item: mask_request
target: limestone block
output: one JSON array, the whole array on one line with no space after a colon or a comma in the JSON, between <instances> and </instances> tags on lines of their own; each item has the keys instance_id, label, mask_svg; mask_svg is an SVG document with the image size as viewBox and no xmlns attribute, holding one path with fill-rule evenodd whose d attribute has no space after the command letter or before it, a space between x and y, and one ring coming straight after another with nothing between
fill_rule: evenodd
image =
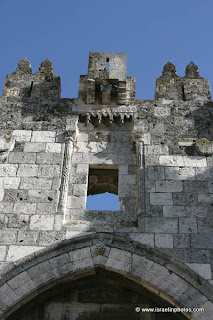
<instances>
[{"instance_id":1,"label":"limestone block","mask_svg":"<svg viewBox=\"0 0 213 320\"><path fill-rule=\"evenodd\" d=\"M155 247L160 248L173 248L173 235L169 234L158 234L160 235L155 235Z\"/></svg>"},{"instance_id":2,"label":"limestone block","mask_svg":"<svg viewBox=\"0 0 213 320\"><path fill-rule=\"evenodd\" d=\"M24 229L28 228L29 222L29 215L14 215L10 214L8 220L8 227L11 228L20 228Z\"/></svg>"},{"instance_id":3,"label":"limestone block","mask_svg":"<svg viewBox=\"0 0 213 320\"><path fill-rule=\"evenodd\" d=\"M68 196L67 207L68 208L85 209L86 205L86 197L84 196Z\"/></svg>"},{"instance_id":4,"label":"limestone block","mask_svg":"<svg viewBox=\"0 0 213 320\"><path fill-rule=\"evenodd\" d=\"M3 179L3 183L4 189L18 189L19 187L20 182L20 178L14 177L6 177Z\"/></svg>"},{"instance_id":5,"label":"limestone block","mask_svg":"<svg viewBox=\"0 0 213 320\"><path fill-rule=\"evenodd\" d=\"M177 206L173 205L175 206L163 206L163 216L166 217L179 217L184 216L186 215L185 210L185 206Z\"/></svg>"},{"instance_id":6,"label":"limestone block","mask_svg":"<svg viewBox=\"0 0 213 320\"><path fill-rule=\"evenodd\" d=\"M207 167L207 164L206 157L200 156L189 156L191 157L184 156L183 158L184 162L184 166L191 167Z\"/></svg>"},{"instance_id":7,"label":"limestone block","mask_svg":"<svg viewBox=\"0 0 213 320\"><path fill-rule=\"evenodd\" d=\"M23 164L21 165L20 165L18 169L17 176L26 177L30 177L37 176L38 172L38 167L37 165L33 165Z\"/></svg>"},{"instance_id":8,"label":"limestone block","mask_svg":"<svg viewBox=\"0 0 213 320\"><path fill-rule=\"evenodd\" d=\"M54 216L52 215L32 215L30 221L30 227L29 225L30 230L53 230L54 220Z\"/></svg>"},{"instance_id":9,"label":"limestone block","mask_svg":"<svg viewBox=\"0 0 213 320\"><path fill-rule=\"evenodd\" d=\"M152 267L154 263L155 262L151 261L144 257L134 254L132 256L132 272L137 276L142 276L143 279L144 277L144 276Z\"/></svg>"},{"instance_id":10,"label":"limestone block","mask_svg":"<svg viewBox=\"0 0 213 320\"><path fill-rule=\"evenodd\" d=\"M24 189L29 190L33 189L38 190L50 190L52 185L52 179L44 178L30 177L32 178L21 178L20 189Z\"/></svg>"},{"instance_id":11,"label":"limestone block","mask_svg":"<svg viewBox=\"0 0 213 320\"><path fill-rule=\"evenodd\" d=\"M22 245L34 246L38 245L38 241L39 233L38 231L19 230L18 233L18 240L17 242Z\"/></svg>"},{"instance_id":12,"label":"limestone block","mask_svg":"<svg viewBox=\"0 0 213 320\"><path fill-rule=\"evenodd\" d=\"M85 184L74 184L73 187L73 195L76 196L82 196L86 197L87 195L87 185Z\"/></svg>"},{"instance_id":13,"label":"limestone block","mask_svg":"<svg viewBox=\"0 0 213 320\"><path fill-rule=\"evenodd\" d=\"M17 231L12 229L12 230L6 229L8 230L1 230L1 234L0 241L1 244L14 244L16 243L17 235Z\"/></svg>"},{"instance_id":14,"label":"limestone block","mask_svg":"<svg viewBox=\"0 0 213 320\"><path fill-rule=\"evenodd\" d=\"M198 200L197 199L197 194L193 193L189 193L179 192L177 193L173 193L173 201L174 205L196 205Z\"/></svg>"},{"instance_id":15,"label":"limestone block","mask_svg":"<svg viewBox=\"0 0 213 320\"><path fill-rule=\"evenodd\" d=\"M55 215L54 228L54 230L62 230L64 225L64 216L62 215ZM54 212L53 210L52 212Z\"/></svg>"},{"instance_id":16,"label":"limestone block","mask_svg":"<svg viewBox=\"0 0 213 320\"><path fill-rule=\"evenodd\" d=\"M183 184L184 188L184 192L201 193L209 192L208 191L208 187L207 182L203 181L184 181Z\"/></svg>"},{"instance_id":17,"label":"limestone block","mask_svg":"<svg viewBox=\"0 0 213 320\"><path fill-rule=\"evenodd\" d=\"M161 192L163 193L150 193L150 204L153 205L172 205L173 203L172 197L172 193L168 192L169 193L165 193Z\"/></svg>"},{"instance_id":18,"label":"limestone block","mask_svg":"<svg viewBox=\"0 0 213 320\"><path fill-rule=\"evenodd\" d=\"M148 179L151 180L165 180L165 178L164 167L148 167Z\"/></svg>"},{"instance_id":19,"label":"limestone block","mask_svg":"<svg viewBox=\"0 0 213 320\"><path fill-rule=\"evenodd\" d=\"M131 262L132 264L131 257L131 253L126 251L120 250L115 248L111 248L109 254L107 261L106 266L113 269L117 269L121 270L125 272L130 272L131 268Z\"/></svg>"},{"instance_id":20,"label":"limestone block","mask_svg":"<svg viewBox=\"0 0 213 320\"><path fill-rule=\"evenodd\" d=\"M190 263L186 263L187 266L196 272L204 278L208 280L211 279L212 279L211 266L210 264L206 264Z\"/></svg>"},{"instance_id":21,"label":"limestone block","mask_svg":"<svg viewBox=\"0 0 213 320\"><path fill-rule=\"evenodd\" d=\"M9 286L8 284L5 284L1 286L0 291L0 296L5 298L1 302L2 310L7 309L5 308L8 308L6 307L11 305L11 303L15 302L18 298L17 296Z\"/></svg>"},{"instance_id":22,"label":"limestone block","mask_svg":"<svg viewBox=\"0 0 213 320\"><path fill-rule=\"evenodd\" d=\"M212 204L213 200L213 195L212 193L206 194L201 194L203 193L199 194L198 195L198 203L207 204Z\"/></svg>"},{"instance_id":23,"label":"limestone block","mask_svg":"<svg viewBox=\"0 0 213 320\"><path fill-rule=\"evenodd\" d=\"M198 217L203 217L208 216L210 211L208 206L205 205L205 203L201 204L200 203L198 207L198 205L194 206L187 206L185 207L186 213L187 216Z\"/></svg>"},{"instance_id":24,"label":"limestone block","mask_svg":"<svg viewBox=\"0 0 213 320\"><path fill-rule=\"evenodd\" d=\"M49 260L41 262L38 264L37 264L34 266L28 269L28 273L31 278L31 279L35 279L38 275L43 274L47 273L46 272L51 270L52 269L52 265L51 267Z\"/></svg>"},{"instance_id":25,"label":"limestone block","mask_svg":"<svg viewBox=\"0 0 213 320\"><path fill-rule=\"evenodd\" d=\"M119 172L120 176L122 174L128 174L128 170L129 166L127 165L120 165L119 168Z\"/></svg>"},{"instance_id":26,"label":"limestone block","mask_svg":"<svg viewBox=\"0 0 213 320\"><path fill-rule=\"evenodd\" d=\"M156 182L155 181L147 180L145 186L145 188L146 192L151 193L149 192L154 193L156 190L156 186L155 188Z\"/></svg>"},{"instance_id":27,"label":"limestone block","mask_svg":"<svg viewBox=\"0 0 213 320\"><path fill-rule=\"evenodd\" d=\"M29 142L31 138L32 131L30 130L14 130L13 133L13 135L16 141L19 142Z\"/></svg>"},{"instance_id":28,"label":"limestone block","mask_svg":"<svg viewBox=\"0 0 213 320\"><path fill-rule=\"evenodd\" d=\"M59 256L49 260L50 263L53 269L53 270L57 269L61 275L71 272L73 270L73 266L70 260L68 255L67 254L63 254Z\"/></svg>"},{"instance_id":29,"label":"limestone block","mask_svg":"<svg viewBox=\"0 0 213 320\"><path fill-rule=\"evenodd\" d=\"M61 144L59 143L47 143L46 146L46 152L51 153L60 153L61 151Z\"/></svg>"},{"instance_id":30,"label":"limestone block","mask_svg":"<svg viewBox=\"0 0 213 320\"><path fill-rule=\"evenodd\" d=\"M52 181L52 185L51 189L54 190L59 190L61 183L61 179L59 178L53 178Z\"/></svg>"},{"instance_id":31,"label":"limestone block","mask_svg":"<svg viewBox=\"0 0 213 320\"><path fill-rule=\"evenodd\" d=\"M128 175L130 174L124 175L125 174L121 175L119 180L119 184L124 185L129 185L136 184L136 175Z\"/></svg>"},{"instance_id":32,"label":"limestone block","mask_svg":"<svg viewBox=\"0 0 213 320\"><path fill-rule=\"evenodd\" d=\"M166 117L170 116L170 108L166 107L155 107L154 110L154 116L159 118L160 117Z\"/></svg>"},{"instance_id":33,"label":"limestone block","mask_svg":"<svg viewBox=\"0 0 213 320\"><path fill-rule=\"evenodd\" d=\"M185 156L175 155L163 156L163 155L159 157L160 165L174 167L184 167L182 166L191 167L207 167L207 165L206 158L201 156L193 156L189 157Z\"/></svg>"},{"instance_id":34,"label":"limestone block","mask_svg":"<svg viewBox=\"0 0 213 320\"><path fill-rule=\"evenodd\" d=\"M181 181L156 181L156 192L179 192L183 191L183 186Z\"/></svg>"},{"instance_id":35,"label":"limestone block","mask_svg":"<svg viewBox=\"0 0 213 320\"><path fill-rule=\"evenodd\" d=\"M56 165L62 165L63 163L63 158L64 160L63 153L59 154L60 153L53 153L53 163L51 164Z\"/></svg>"},{"instance_id":36,"label":"limestone block","mask_svg":"<svg viewBox=\"0 0 213 320\"><path fill-rule=\"evenodd\" d=\"M28 202L35 202L46 203L50 203L54 200L56 203L58 199L58 192L49 190L29 190L28 193Z\"/></svg>"},{"instance_id":37,"label":"limestone block","mask_svg":"<svg viewBox=\"0 0 213 320\"><path fill-rule=\"evenodd\" d=\"M18 164L35 164L36 157L36 153L18 152L11 152L9 156L9 163Z\"/></svg>"},{"instance_id":38,"label":"limestone block","mask_svg":"<svg viewBox=\"0 0 213 320\"><path fill-rule=\"evenodd\" d=\"M196 218L181 217L180 219L179 217L179 232L182 233L197 233L197 222Z\"/></svg>"},{"instance_id":39,"label":"limestone block","mask_svg":"<svg viewBox=\"0 0 213 320\"><path fill-rule=\"evenodd\" d=\"M169 155L165 156L163 155L159 157L159 161L160 165L164 166L175 167L182 167L184 166L183 161L183 157L178 155Z\"/></svg>"},{"instance_id":40,"label":"limestone block","mask_svg":"<svg viewBox=\"0 0 213 320\"><path fill-rule=\"evenodd\" d=\"M82 163L78 164L77 165L76 173L87 173L89 168L87 164L80 164Z\"/></svg>"},{"instance_id":41,"label":"limestone block","mask_svg":"<svg viewBox=\"0 0 213 320\"><path fill-rule=\"evenodd\" d=\"M78 270L86 268L93 267L93 262L90 250L90 248L82 248L84 249L80 249L73 251L72 251L69 253L70 259L72 263L73 267L73 270Z\"/></svg>"},{"instance_id":42,"label":"limestone block","mask_svg":"<svg viewBox=\"0 0 213 320\"><path fill-rule=\"evenodd\" d=\"M44 164L49 165L53 164L53 154L49 153L38 153L36 159L36 164Z\"/></svg>"},{"instance_id":43,"label":"limestone block","mask_svg":"<svg viewBox=\"0 0 213 320\"><path fill-rule=\"evenodd\" d=\"M8 219L6 215L4 214L0 214L0 229L4 228L5 225L7 225L7 221Z\"/></svg>"},{"instance_id":44,"label":"limestone block","mask_svg":"<svg viewBox=\"0 0 213 320\"><path fill-rule=\"evenodd\" d=\"M77 137L77 141L80 142L88 142L88 134L86 133L81 132L79 133L78 133Z\"/></svg>"},{"instance_id":45,"label":"limestone block","mask_svg":"<svg viewBox=\"0 0 213 320\"><path fill-rule=\"evenodd\" d=\"M70 183L75 184L86 184L87 182L87 172L85 173L80 173L76 174L78 173L72 175L71 173L70 177Z\"/></svg>"},{"instance_id":46,"label":"limestone block","mask_svg":"<svg viewBox=\"0 0 213 320\"><path fill-rule=\"evenodd\" d=\"M162 145L149 145L151 146L147 146L146 149L146 154L149 155L155 154L160 155L167 155L169 154L169 150L168 146Z\"/></svg>"},{"instance_id":47,"label":"limestone block","mask_svg":"<svg viewBox=\"0 0 213 320\"><path fill-rule=\"evenodd\" d=\"M14 291L23 284L31 280L30 276L29 275L25 270L24 272L20 273L16 276L12 278L12 279L8 281L8 283L12 290Z\"/></svg>"},{"instance_id":48,"label":"limestone block","mask_svg":"<svg viewBox=\"0 0 213 320\"><path fill-rule=\"evenodd\" d=\"M32 153L33 152L44 152L46 148L46 143L42 142L38 143L27 142L26 144L25 142L24 148L24 152L28 152Z\"/></svg>"},{"instance_id":49,"label":"limestone block","mask_svg":"<svg viewBox=\"0 0 213 320\"><path fill-rule=\"evenodd\" d=\"M26 294L30 291L32 291L36 287L35 283L31 280L27 272L25 271L23 272L12 279L8 282L10 286L17 295L22 297L22 296Z\"/></svg>"},{"instance_id":50,"label":"limestone block","mask_svg":"<svg viewBox=\"0 0 213 320\"><path fill-rule=\"evenodd\" d=\"M212 181L210 182L209 180L208 185L208 191L209 193L213 193L213 182Z\"/></svg>"},{"instance_id":51,"label":"limestone block","mask_svg":"<svg viewBox=\"0 0 213 320\"><path fill-rule=\"evenodd\" d=\"M191 237L191 246L192 248L203 249L213 249L213 239L212 234L192 234Z\"/></svg>"},{"instance_id":52,"label":"limestone block","mask_svg":"<svg viewBox=\"0 0 213 320\"><path fill-rule=\"evenodd\" d=\"M59 241L62 241L65 237L65 235L64 231L42 231L40 232L39 241L39 245L44 246L48 246L55 243Z\"/></svg>"},{"instance_id":53,"label":"limestone block","mask_svg":"<svg viewBox=\"0 0 213 320\"><path fill-rule=\"evenodd\" d=\"M0 177L3 177L8 176L12 177L16 176L17 168L18 170L18 165L10 164L0 164Z\"/></svg>"},{"instance_id":54,"label":"limestone block","mask_svg":"<svg viewBox=\"0 0 213 320\"><path fill-rule=\"evenodd\" d=\"M35 214L36 210L36 203L15 203L13 210L13 213L20 214L27 214L31 215Z\"/></svg>"},{"instance_id":55,"label":"limestone block","mask_svg":"<svg viewBox=\"0 0 213 320\"><path fill-rule=\"evenodd\" d=\"M0 246L0 261L4 261L5 259L6 251L7 247L5 246Z\"/></svg>"},{"instance_id":56,"label":"limestone block","mask_svg":"<svg viewBox=\"0 0 213 320\"><path fill-rule=\"evenodd\" d=\"M38 203L37 205L37 209L36 213L42 215L44 214L45 216L46 214L49 215L54 214L56 211L56 204L54 203Z\"/></svg>"},{"instance_id":57,"label":"limestone block","mask_svg":"<svg viewBox=\"0 0 213 320\"><path fill-rule=\"evenodd\" d=\"M47 177L51 178L58 177L60 176L61 168L60 166L56 165L40 165L38 171L38 176Z\"/></svg>"},{"instance_id":58,"label":"limestone block","mask_svg":"<svg viewBox=\"0 0 213 320\"><path fill-rule=\"evenodd\" d=\"M47 131L33 131L31 141L34 142L55 142L56 133L55 132Z\"/></svg>"},{"instance_id":59,"label":"limestone block","mask_svg":"<svg viewBox=\"0 0 213 320\"><path fill-rule=\"evenodd\" d=\"M7 213L11 213L13 210L14 203L12 202L1 202L0 205L0 213L3 214Z\"/></svg>"},{"instance_id":60,"label":"limestone block","mask_svg":"<svg viewBox=\"0 0 213 320\"><path fill-rule=\"evenodd\" d=\"M142 233L130 233L129 235L131 239L138 242L151 247L154 247L154 234Z\"/></svg>"},{"instance_id":61,"label":"limestone block","mask_svg":"<svg viewBox=\"0 0 213 320\"><path fill-rule=\"evenodd\" d=\"M147 167L151 167L155 166L153 167L159 166L159 155L155 155L156 154L152 155L146 155L145 158L145 162L147 166Z\"/></svg>"},{"instance_id":62,"label":"limestone block","mask_svg":"<svg viewBox=\"0 0 213 320\"><path fill-rule=\"evenodd\" d=\"M0 201L3 201L4 197L4 190L0 189Z\"/></svg>"},{"instance_id":63,"label":"limestone block","mask_svg":"<svg viewBox=\"0 0 213 320\"><path fill-rule=\"evenodd\" d=\"M165 175L167 180L195 180L195 168L185 167L179 168L175 167L171 168L165 168Z\"/></svg>"},{"instance_id":64,"label":"limestone block","mask_svg":"<svg viewBox=\"0 0 213 320\"><path fill-rule=\"evenodd\" d=\"M178 219L176 218L161 218L157 217L155 218L145 218L145 232L150 233L177 233L178 231Z\"/></svg>"},{"instance_id":65,"label":"limestone block","mask_svg":"<svg viewBox=\"0 0 213 320\"><path fill-rule=\"evenodd\" d=\"M9 189L5 189L4 194L4 202L26 202L28 198L28 192L25 190L17 190Z\"/></svg>"},{"instance_id":66,"label":"limestone block","mask_svg":"<svg viewBox=\"0 0 213 320\"><path fill-rule=\"evenodd\" d=\"M190 236L187 234L180 234L178 235L174 235L174 248L180 248L178 249L186 248L190 248Z\"/></svg>"},{"instance_id":67,"label":"limestone block","mask_svg":"<svg viewBox=\"0 0 213 320\"><path fill-rule=\"evenodd\" d=\"M196 180L210 181L213 180L213 172L212 168L196 168Z\"/></svg>"}]
</instances>

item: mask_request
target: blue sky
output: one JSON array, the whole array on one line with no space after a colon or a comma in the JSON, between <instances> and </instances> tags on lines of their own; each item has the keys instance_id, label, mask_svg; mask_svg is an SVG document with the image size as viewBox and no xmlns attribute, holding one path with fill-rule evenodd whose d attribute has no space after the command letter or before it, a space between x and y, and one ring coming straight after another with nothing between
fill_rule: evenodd
<instances>
[{"instance_id":1,"label":"blue sky","mask_svg":"<svg viewBox=\"0 0 213 320\"><path fill-rule=\"evenodd\" d=\"M213 84L213 61L212 24L213 0L134 0L130 1L118 0L99 1L95 0L18 0L0 0L0 31L1 46L0 55L0 88L2 92L5 75L15 70L19 61L26 56L30 60L34 73L38 70L41 61L48 57L53 62L56 74L61 76L63 97L77 97L79 75L87 73L88 56L90 51L97 52L118 52L127 53L128 69L128 76L136 76L137 89L136 96L141 99L153 99L156 78L161 75L163 65L169 60L175 64L179 75L184 75L185 67L192 59L198 65L202 76L209 79L212 88Z\"/></svg>"},{"instance_id":2,"label":"blue sky","mask_svg":"<svg viewBox=\"0 0 213 320\"><path fill-rule=\"evenodd\" d=\"M164 65L169 61L175 63L178 75L183 76L187 64L192 60L199 66L201 76L208 79L213 89L213 25L212 21L213 7L213 0L133 0L129 1L121 0L110 0L106 1L88 0L0 0L0 90L2 91L5 75L15 71L20 60L26 57L30 60L33 72L37 72L40 63L48 57L53 63L56 74L61 76L62 86L62 97L68 97L73 98L77 97L79 76L87 73L87 69L89 52L112 52L127 53L127 70L128 76L136 76L136 98L141 99L154 99L155 79L160 76Z\"/></svg>"}]
</instances>

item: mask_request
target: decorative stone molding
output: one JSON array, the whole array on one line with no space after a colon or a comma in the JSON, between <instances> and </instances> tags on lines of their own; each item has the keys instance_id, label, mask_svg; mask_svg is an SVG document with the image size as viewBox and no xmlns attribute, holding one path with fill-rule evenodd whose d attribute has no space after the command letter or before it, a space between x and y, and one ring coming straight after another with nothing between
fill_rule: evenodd
<instances>
[{"instance_id":1,"label":"decorative stone molding","mask_svg":"<svg viewBox=\"0 0 213 320\"><path fill-rule=\"evenodd\" d=\"M115 118L119 118L122 124L124 123L126 119L134 118L133 117L133 112L120 112L109 109L105 109L103 110L99 110L88 112L85 114L82 113L81 115L86 115L86 121L88 122L92 122L92 118L98 118L98 122L100 123L102 122L104 118L108 117L110 121L110 123L113 123L115 119Z\"/></svg>"},{"instance_id":2,"label":"decorative stone molding","mask_svg":"<svg viewBox=\"0 0 213 320\"><path fill-rule=\"evenodd\" d=\"M205 138L202 138L198 140L195 143L195 145L197 152L203 155L209 156L213 155L213 141L209 141L209 140Z\"/></svg>"},{"instance_id":3,"label":"decorative stone molding","mask_svg":"<svg viewBox=\"0 0 213 320\"><path fill-rule=\"evenodd\" d=\"M65 136L65 140L64 159L62 173L62 177L60 191L59 208L60 214L61 212L64 216L64 220L65 222L65 217L67 200L68 188L70 171L71 163L71 159L73 151L73 148L74 142L76 138L76 130L67 130Z\"/></svg>"},{"instance_id":4,"label":"decorative stone molding","mask_svg":"<svg viewBox=\"0 0 213 320\"><path fill-rule=\"evenodd\" d=\"M13 136L4 134L6 135L0 135L0 162L4 162L4 161L12 150L13 150L15 143L15 138Z\"/></svg>"},{"instance_id":5,"label":"decorative stone molding","mask_svg":"<svg viewBox=\"0 0 213 320\"><path fill-rule=\"evenodd\" d=\"M102 256L106 253L107 249L108 248L104 245L106 244L101 243L99 244L98 244L93 247L92 248L92 255L95 256L101 255Z\"/></svg>"}]
</instances>

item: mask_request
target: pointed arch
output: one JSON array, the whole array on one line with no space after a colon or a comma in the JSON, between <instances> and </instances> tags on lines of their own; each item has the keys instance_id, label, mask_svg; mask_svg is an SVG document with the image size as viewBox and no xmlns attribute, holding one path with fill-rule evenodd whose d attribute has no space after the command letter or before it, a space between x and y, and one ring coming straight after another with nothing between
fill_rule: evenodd
<instances>
[{"instance_id":1,"label":"pointed arch","mask_svg":"<svg viewBox=\"0 0 213 320\"><path fill-rule=\"evenodd\" d=\"M97 233L69 240L66 240L35 253L16 262L12 268L7 268L1 276L0 289L0 319L5 319L11 314L29 301L48 289L55 286L69 278L70 281L85 277L96 272L97 267L117 273L141 286L175 307L198 308L204 308L205 312L197 314L186 314L186 319L200 319L205 320L210 319L213 311L213 302L212 304L213 291L212 286L205 280L182 263L166 255L158 250L148 247L124 237L105 233Z\"/></svg>"}]
</instances>

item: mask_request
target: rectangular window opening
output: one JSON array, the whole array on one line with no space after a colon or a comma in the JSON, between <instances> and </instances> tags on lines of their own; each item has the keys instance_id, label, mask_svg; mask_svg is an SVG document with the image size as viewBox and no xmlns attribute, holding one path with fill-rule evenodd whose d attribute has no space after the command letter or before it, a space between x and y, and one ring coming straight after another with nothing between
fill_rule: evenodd
<instances>
[{"instance_id":1,"label":"rectangular window opening","mask_svg":"<svg viewBox=\"0 0 213 320\"><path fill-rule=\"evenodd\" d=\"M108 72L109 68L109 58L106 59L106 63L105 70L107 70Z\"/></svg>"},{"instance_id":2,"label":"rectangular window opening","mask_svg":"<svg viewBox=\"0 0 213 320\"><path fill-rule=\"evenodd\" d=\"M118 182L119 170L118 166L112 165L90 165L89 170L88 178L87 201L86 210L97 210L104 211L109 210L116 211L120 211L120 202L118 196Z\"/></svg>"}]
</instances>

